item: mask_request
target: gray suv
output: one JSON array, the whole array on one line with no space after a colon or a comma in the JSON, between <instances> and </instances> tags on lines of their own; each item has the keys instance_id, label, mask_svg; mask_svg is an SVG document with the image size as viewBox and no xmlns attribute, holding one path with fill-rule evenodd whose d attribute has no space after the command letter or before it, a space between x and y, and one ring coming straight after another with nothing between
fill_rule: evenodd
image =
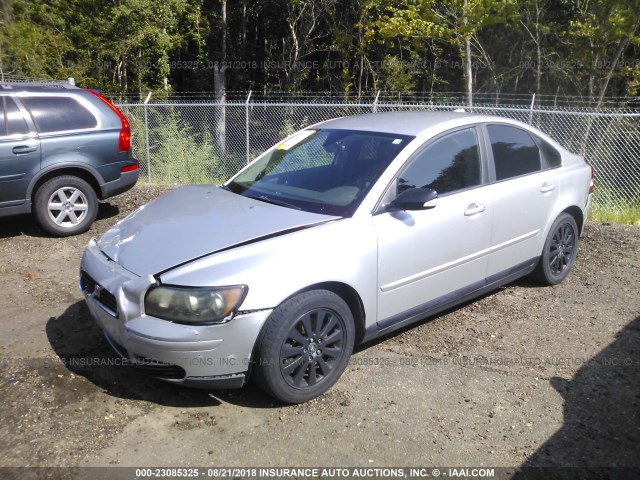
<instances>
[{"instance_id":1,"label":"gray suv","mask_svg":"<svg viewBox=\"0 0 640 480\"><path fill-rule=\"evenodd\" d=\"M3 122L0 126L0 217L33 212L39 224L48 232L56 236L67 236L81 233L89 229L97 214L98 200L114 196L134 187L139 175L138 161L132 157L130 125L126 118L112 103L95 91L78 88L70 84L40 84L0 83L0 98Z\"/></svg>"}]
</instances>

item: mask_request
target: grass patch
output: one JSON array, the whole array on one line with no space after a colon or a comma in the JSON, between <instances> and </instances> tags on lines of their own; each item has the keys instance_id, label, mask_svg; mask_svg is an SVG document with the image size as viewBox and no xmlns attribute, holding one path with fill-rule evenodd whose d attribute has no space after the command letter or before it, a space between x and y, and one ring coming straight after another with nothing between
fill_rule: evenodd
<instances>
[{"instance_id":1,"label":"grass patch","mask_svg":"<svg viewBox=\"0 0 640 480\"><path fill-rule=\"evenodd\" d=\"M594 221L633 225L640 226L640 206L636 205L637 206L631 206L625 209L618 211L612 211L603 209L593 208L589 215L589 219Z\"/></svg>"},{"instance_id":2,"label":"grass patch","mask_svg":"<svg viewBox=\"0 0 640 480\"><path fill-rule=\"evenodd\" d=\"M614 194L608 190L596 190L589 216L589 220L601 222L607 222L621 224L626 224L640 226L640 199L630 200Z\"/></svg>"}]
</instances>

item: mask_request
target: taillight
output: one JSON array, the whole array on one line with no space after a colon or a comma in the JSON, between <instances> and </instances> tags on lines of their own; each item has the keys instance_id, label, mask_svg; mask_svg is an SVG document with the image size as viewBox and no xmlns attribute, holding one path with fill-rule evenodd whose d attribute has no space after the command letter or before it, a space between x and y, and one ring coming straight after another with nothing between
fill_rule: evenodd
<instances>
[{"instance_id":1,"label":"taillight","mask_svg":"<svg viewBox=\"0 0 640 480\"><path fill-rule=\"evenodd\" d=\"M121 173L124 173L133 171L138 170L139 166L138 164L132 164L134 165L123 166L121 169Z\"/></svg>"},{"instance_id":2,"label":"taillight","mask_svg":"<svg viewBox=\"0 0 640 480\"><path fill-rule=\"evenodd\" d=\"M121 128L119 137L118 152L124 152L130 150L131 146L131 139L130 124L126 118L115 105L114 105L106 98L97 92L86 88L86 91L96 96L103 102L113 111L117 114L121 121Z\"/></svg>"},{"instance_id":3,"label":"taillight","mask_svg":"<svg viewBox=\"0 0 640 480\"><path fill-rule=\"evenodd\" d=\"M590 164L588 164L591 170L591 178L589 186L589 194L592 194L594 191L595 178L594 169L592 165Z\"/></svg>"}]
</instances>

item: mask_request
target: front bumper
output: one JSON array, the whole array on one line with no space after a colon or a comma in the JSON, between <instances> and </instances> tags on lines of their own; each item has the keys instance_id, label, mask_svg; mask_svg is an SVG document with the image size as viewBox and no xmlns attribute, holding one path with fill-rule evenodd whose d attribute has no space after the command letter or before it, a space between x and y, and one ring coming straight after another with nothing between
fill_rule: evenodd
<instances>
[{"instance_id":1,"label":"front bumper","mask_svg":"<svg viewBox=\"0 0 640 480\"><path fill-rule=\"evenodd\" d=\"M129 364L152 375L174 383L211 388L230 388L241 387L245 381L258 335L271 310L264 310L240 313L232 321L217 325L182 325L143 314L142 307L147 289L157 281L151 276L145 278L135 275L109 259L99 249L95 241L91 240L83 255L79 285L92 316L102 329L106 338L117 353Z\"/></svg>"}]
</instances>

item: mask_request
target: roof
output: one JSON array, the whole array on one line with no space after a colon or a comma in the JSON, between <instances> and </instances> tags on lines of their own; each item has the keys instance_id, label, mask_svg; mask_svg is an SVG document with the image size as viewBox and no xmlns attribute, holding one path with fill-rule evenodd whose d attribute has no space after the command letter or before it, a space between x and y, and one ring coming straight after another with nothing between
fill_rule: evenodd
<instances>
[{"instance_id":1,"label":"roof","mask_svg":"<svg viewBox=\"0 0 640 480\"><path fill-rule=\"evenodd\" d=\"M322 122L316 126L321 128L358 130L363 131L385 132L389 133L415 136L427 129L435 125L452 120L456 120L466 117L478 117L478 115L464 112L446 111L396 111L392 112L373 113L339 118Z\"/></svg>"}]
</instances>

